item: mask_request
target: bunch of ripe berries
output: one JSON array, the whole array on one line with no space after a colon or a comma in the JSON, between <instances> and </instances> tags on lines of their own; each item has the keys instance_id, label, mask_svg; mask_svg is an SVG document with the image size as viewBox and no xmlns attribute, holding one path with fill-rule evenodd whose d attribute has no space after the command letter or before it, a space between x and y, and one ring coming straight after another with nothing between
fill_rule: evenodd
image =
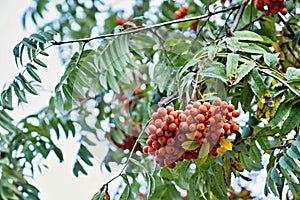
<instances>
[{"instance_id":1,"label":"bunch of ripe berries","mask_svg":"<svg viewBox=\"0 0 300 200\"><path fill-rule=\"evenodd\" d=\"M174 168L177 162L184 160L197 159L200 151L203 144L209 144L210 148L209 156L217 156L218 152L217 148L220 147L220 138L222 137L226 138L233 133L237 133L239 131L239 127L232 119L240 116L240 111L235 110L233 105L219 99L215 99L212 105L208 102L200 103L202 102L197 102L187 105L185 110L175 110L170 106L165 107L167 108L159 107L157 111L152 114L152 119L148 127L147 133L149 136L146 142L148 145L143 147L143 153L154 155L156 163L161 167L166 166L170 168ZM197 146L191 149L186 147L186 142L192 143Z\"/></svg>"},{"instance_id":2,"label":"bunch of ripe berries","mask_svg":"<svg viewBox=\"0 0 300 200\"><path fill-rule=\"evenodd\" d=\"M285 7L284 0L255 0L254 4L257 9L262 11L265 15L276 14L279 12L283 14L283 15L287 14L288 10Z\"/></svg>"}]
</instances>

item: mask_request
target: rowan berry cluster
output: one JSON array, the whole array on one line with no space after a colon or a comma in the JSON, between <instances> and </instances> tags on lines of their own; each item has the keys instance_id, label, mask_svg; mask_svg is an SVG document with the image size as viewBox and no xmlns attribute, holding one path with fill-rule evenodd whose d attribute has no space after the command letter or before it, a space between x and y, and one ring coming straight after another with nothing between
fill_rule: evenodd
<instances>
[{"instance_id":1,"label":"rowan berry cluster","mask_svg":"<svg viewBox=\"0 0 300 200\"><path fill-rule=\"evenodd\" d=\"M219 155L217 149L220 145L220 137L227 138L230 134L239 132L239 126L231 119L240 115L239 111L235 110L233 105L219 99L215 99L212 106L209 102L200 103L202 102L196 102L186 106L186 110L174 110L174 108L169 106L165 108L160 108L152 114L152 119L148 127L147 133L149 136L146 142L148 144L143 149L143 153L154 155L156 161L159 166L166 166L170 168L174 168L176 162L184 160L197 159L201 148L204 143L208 143L211 148L210 149L209 155L215 156ZM193 149L186 146L187 144L193 144Z\"/></svg>"},{"instance_id":2,"label":"rowan berry cluster","mask_svg":"<svg viewBox=\"0 0 300 200\"><path fill-rule=\"evenodd\" d=\"M257 9L262 11L265 15L276 14L279 12L280 12L284 15L287 14L288 10L285 7L284 0L255 0L255 2L254 4Z\"/></svg>"}]
</instances>

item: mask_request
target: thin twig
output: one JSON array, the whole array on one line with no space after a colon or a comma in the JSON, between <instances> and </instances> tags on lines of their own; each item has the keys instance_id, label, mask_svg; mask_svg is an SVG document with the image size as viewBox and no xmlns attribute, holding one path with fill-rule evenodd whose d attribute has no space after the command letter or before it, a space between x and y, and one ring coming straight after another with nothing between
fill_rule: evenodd
<instances>
[{"instance_id":1,"label":"thin twig","mask_svg":"<svg viewBox=\"0 0 300 200\"><path fill-rule=\"evenodd\" d=\"M132 34L148 30L170 25L175 24L191 21L203 19L217 14L237 9L241 7L241 5L237 4L233 6L228 8L217 11L216 11L213 13L209 13L204 15L187 18L179 19L156 24L150 26L146 26L134 29L130 29L130 30L117 33L108 34L104 34L96 37L86 38L73 40L65 41L53 41L52 44L55 45L60 45L73 43L84 42L86 43L91 41L94 40L106 38L110 37L114 37L123 35Z\"/></svg>"},{"instance_id":2,"label":"thin twig","mask_svg":"<svg viewBox=\"0 0 300 200\"><path fill-rule=\"evenodd\" d=\"M299 63L300 63L300 59L298 55L294 53L296 52L290 47L289 43L286 43L287 47L287 48L293 56L297 61Z\"/></svg>"},{"instance_id":3,"label":"thin twig","mask_svg":"<svg viewBox=\"0 0 300 200\"><path fill-rule=\"evenodd\" d=\"M235 20L231 28L231 32L234 32L238 25L243 13L245 8L247 5L249 1L250 0L244 0L241 5L238 12L236 18L235 16Z\"/></svg>"},{"instance_id":4,"label":"thin twig","mask_svg":"<svg viewBox=\"0 0 300 200\"><path fill-rule=\"evenodd\" d=\"M121 170L119 174L114 177L104 184L105 185L107 185L122 175L124 171L128 165L135 149L137 145L137 144L141 137L144 132L145 132L146 128L152 119L151 119L149 120L148 120L143 128L140 133L134 144L134 145L131 151L130 152L130 153L126 162L124 165L124 166Z\"/></svg>"},{"instance_id":5,"label":"thin twig","mask_svg":"<svg viewBox=\"0 0 300 200\"><path fill-rule=\"evenodd\" d=\"M270 73L263 70L259 68L258 67L258 71L259 71L272 77L280 82L284 85L292 92L299 97L300 97L300 94L285 81Z\"/></svg>"},{"instance_id":6,"label":"thin twig","mask_svg":"<svg viewBox=\"0 0 300 200\"><path fill-rule=\"evenodd\" d=\"M67 117L68 116L74 111L78 110L85 104L90 100L96 99L102 95L98 94L92 97L89 97L80 102L80 105L71 109L63 115L63 117Z\"/></svg>"},{"instance_id":7,"label":"thin twig","mask_svg":"<svg viewBox=\"0 0 300 200\"><path fill-rule=\"evenodd\" d=\"M164 41L165 42L163 38L158 34L156 30L154 30L150 29L150 30L158 39L163 50L164 54L169 62L172 66L172 67L176 67L175 66L173 63L173 62L169 56L167 51L164 45Z\"/></svg>"}]
</instances>

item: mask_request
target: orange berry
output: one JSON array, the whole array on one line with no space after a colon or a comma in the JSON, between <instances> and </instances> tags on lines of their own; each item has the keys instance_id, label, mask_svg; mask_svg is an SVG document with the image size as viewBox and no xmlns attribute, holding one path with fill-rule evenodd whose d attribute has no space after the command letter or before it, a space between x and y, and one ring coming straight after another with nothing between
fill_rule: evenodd
<instances>
[{"instance_id":1,"label":"orange berry","mask_svg":"<svg viewBox=\"0 0 300 200\"><path fill-rule=\"evenodd\" d=\"M168 115L166 118L166 122L169 124L174 122L174 117L172 115Z\"/></svg>"},{"instance_id":2,"label":"orange berry","mask_svg":"<svg viewBox=\"0 0 300 200\"><path fill-rule=\"evenodd\" d=\"M179 119L177 117L174 121L174 122L178 127L179 123Z\"/></svg>"},{"instance_id":3,"label":"orange berry","mask_svg":"<svg viewBox=\"0 0 300 200\"><path fill-rule=\"evenodd\" d=\"M234 110L234 105L230 104L227 106L228 111L231 112Z\"/></svg>"},{"instance_id":4,"label":"orange berry","mask_svg":"<svg viewBox=\"0 0 300 200\"><path fill-rule=\"evenodd\" d=\"M201 102L194 102L193 104L193 108L197 108L197 109L201 106Z\"/></svg>"},{"instance_id":5,"label":"orange berry","mask_svg":"<svg viewBox=\"0 0 300 200\"><path fill-rule=\"evenodd\" d=\"M166 109L161 107L162 108L157 109L159 110L157 111L160 117L163 117L167 115L167 110Z\"/></svg>"},{"instance_id":6,"label":"orange berry","mask_svg":"<svg viewBox=\"0 0 300 200\"><path fill-rule=\"evenodd\" d=\"M151 136L150 134L150 139L153 141L157 140L157 135L156 134L152 134Z\"/></svg>"},{"instance_id":7,"label":"orange berry","mask_svg":"<svg viewBox=\"0 0 300 200\"><path fill-rule=\"evenodd\" d=\"M149 137L146 141L146 143L148 146L152 146L152 144L153 140L150 138Z\"/></svg>"},{"instance_id":8,"label":"orange berry","mask_svg":"<svg viewBox=\"0 0 300 200\"><path fill-rule=\"evenodd\" d=\"M175 150L175 147L172 145L168 145L165 147L166 153L171 154L173 154Z\"/></svg>"},{"instance_id":9,"label":"orange berry","mask_svg":"<svg viewBox=\"0 0 300 200\"><path fill-rule=\"evenodd\" d=\"M202 114L206 114L207 112L208 111L206 106L202 105L199 107L199 112Z\"/></svg>"},{"instance_id":10,"label":"orange berry","mask_svg":"<svg viewBox=\"0 0 300 200\"><path fill-rule=\"evenodd\" d=\"M235 117L236 118L240 116L240 112L238 110L234 110L233 112L232 110L232 117Z\"/></svg>"},{"instance_id":11,"label":"orange berry","mask_svg":"<svg viewBox=\"0 0 300 200\"><path fill-rule=\"evenodd\" d=\"M175 143L175 142L174 138L168 138L167 141L167 145L174 145Z\"/></svg>"},{"instance_id":12,"label":"orange berry","mask_svg":"<svg viewBox=\"0 0 300 200\"><path fill-rule=\"evenodd\" d=\"M220 107L224 109L227 108L228 104L227 102L223 101L222 101L220 105Z\"/></svg>"},{"instance_id":13,"label":"orange berry","mask_svg":"<svg viewBox=\"0 0 300 200\"><path fill-rule=\"evenodd\" d=\"M168 114L170 114L173 110L174 112L174 108L172 106L168 106L166 107L167 113Z\"/></svg>"},{"instance_id":14,"label":"orange berry","mask_svg":"<svg viewBox=\"0 0 300 200\"><path fill-rule=\"evenodd\" d=\"M175 162L173 162L167 165L167 167L171 169L175 168L176 165Z\"/></svg>"},{"instance_id":15,"label":"orange berry","mask_svg":"<svg viewBox=\"0 0 300 200\"><path fill-rule=\"evenodd\" d=\"M188 10L188 6L186 5L182 5L179 9L179 11L185 14L187 14Z\"/></svg>"},{"instance_id":16,"label":"orange berry","mask_svg":"<svg viewBox=\"0 0 300 200\"><path fill-rule=\"evenodd\" d=\"M190 124L189 127L189 131L192 132L196 131L197 127L196 124Z\"/></svg>"},{"instance_id":17,"label":"orange berry","mask_svg":"<svg viewBox=\"0 0 300 200\"><path fill-rule=\"evenodd\" d=\"M231 129L231 132L236 133L240 132L239 131L239 126L235 124L231 127L230 131Z\"/></svg>"},{"instance_id":18,"label":"orange berry","mask_svg":"<svg viewBox=\"0 0 300 200\"><path fill-rule=\"evenodd\" d=\"M188 116L186 122L189 124L195 123L195 119L191 116Z\"/></svg>"},{"instance_id":19,"label":"orange berry","mask_svg":"<svg viewBox=\"0 0 300 200\"><path fill-rule=\"evenodd\" d=\"M152 115L152 119L155 120L159 118L159 114L156 112L155 111Z\"/></svg>"},{"instance_id":20,"label":"orange berry","mask_svg":"<svg viewBox=\"0 0 300 200\"><path fill-rule=\"evenodd\" d=\"M119 18L119 16L116 20L116 24L118 25L122 25L126 22L125 21L123 18Z\"/></svg>"},{"instance_id":21,"label":"orange berry","mask_svg":"<svg viewBox=\"0 0 300 200\"><path fill-rule=\"evenodd\" d=\"M144 146L143 148L143 152L144 154L148 154L149 148L149 146Z\"/></svg>"},{"instance_id":22,"label":"orange berry","mask_svg":"<svg viewBox=\"0 0 300 200\"><path fill-rule=\"evenodd\" d=\"M179 134L176 136L178 141L180 142L184 142L186 139L186 138L185 134Z\"/></svg>"},{"instance_id":23,"label":"orange berry","mask_svg":"<svg viewBox=\"0 0 300 200\"><path fill-rule=\"evenodd\" d=\"M170 131L164 131L164 136L167 137L172 137L173 135L174 134Z\"/></svg>"},{"instance_id":24,"label":"orange berry","mask_svg":"<svg viewBox=\"0 0 300 200\"><path fill-rule=\"evenodd\" d=\"M156 119L154 123L154 125L158 128L160 128L163 121L160 119Z\"/></svg>"},{"instance_id":25,"label":"orange berry","mask_svg":"<svg viewBox=\"0 0 300 200\"><path fill-rule=\"evenodd\" d=\"M287 8L284 8L280 10L280 13L284 15L286 15L288 12Z\"/></svg>"},{"instance_id":26,"label":"orange berry","mask_svg":"<svg viewBox=\"0 0 300 200\"><path fill-rule=\"evenodd\" d=\"M159 137L157 141L158 141L161 146L165 145L167 141L166 137L162 136L163 137Z\"/></svg>"},{"instance_id":27,"label":"orange berry","mask_svg":"<svg viewBox=\"0 0 300 200\"><path fill-rule=\"evenodd\" d=\"M198 139L198 142L201 144L205 143L206 141L207 143L207 139L204 137L202 137Z\"/></svg>"},{"instance_id":28,"label":"orange berry","mask_svg":"<svg viewBox=\"0 0 300 200\"><path fill-rule=\"evenodd\" d=\"M173 110L174 111L169 112L169 115L171 115L175 118L179 117L178 116L178 112Z\"/></svg>"},{"instance_id":29,"label":"orange berry","mask_svg":"<svg viewBox=\"0 0 300 200\"><path fill-rule=\"evenodd\" d=\"M196 118L198 123L199 121L201 123L205 121L205 116L202 114L198 114Z\"/></svg>"},{"instance_id":30,"label":"orange berry","mask_svg":"<svg viewBox=\"0 0 300 200\"><path fill-rule=\"evenodd\" d=\"M149 125L148 127L148 131L152 134L154 134L156 130L156 126L154 125Z\"/></svg>"},{"instance_id":31,"label":"orange berry","mask_svg":"<svg viewBox=\"0 0 300 200\"><path fill-rule=\"evenodd\" d=\"M171 131L175 131L177 127L178 126L174 123L171 123L169 126L169 130Z\"/></svg>"},{"instance_id":32,"label":"orange berry","mask_svg":"<svg viewBox=\"0 0 300 200\"><path fill-rule=\"evenodd\" d=\"M194 107L193 106L189 104L189 105L186 106L186 110L190 110Z\"/></svg>"},{"instance_id":33,"label":"orange berry","mask_svg":"<svg viewBox=\"0 0 300 200\"><path fill-rule=\"evenodd\" d=\"M155 134L159 137L163 136L164 134L163 130L160 128L157 129Z\"/></svg>"},{"instance_id":34,"label":"orange berry","mask_svg":"<svg viewBox=\"0 0 300 200\"><path fill-rule=\"evenodd\" d=\"M231 126L229 123L224 123L223 128L225 131L229 130Z\"/></svg>"},{"instance_id":35,"label":"orange berry","mask_svg":"<svg viewBox=\"0 0 300 200\"><path fill-rule=\"evenodd\" d=\"M161 146L158 141L155 140L154 142L153 140L152 147L154 150L158 150Z\"/></svg>"},{"instance_id":36,"label":"orange berry","mask_svg":"<svg viewBox=\"0 0 300 200\"><path fill-rule=\"evenodd\" d=\"M184 17L183 16L182 12L181 12L178 10L177 9L174 13L174 15L176 19L180 19Z\"/></svg>"},{"instance_id":37,"label":"orange berry","mask_svg":"<svg viewBox=\"0 0 300 200\"><path fill-rule=\"evenodd\" d=\"M199 113L197 108L193 108L190 110L190 114L193 116L195 116ZM206 108L206 107L205 106L205 108Z\"/></svg>"},{"instance_id":38,"label":"orange berry","mask_svg":"<svg viewBox=\"0 0 300 200\"><path fill-rule=\"evenodd\" d=\"M179 119L181 122L186 121L187 116L183 113L182 113L179 115Z\"/></svg>"},{"instance_id":39,"label":"orange berry","mask_svg":"<svg viewBox=\"0 0 300 200\"><path fill-rule=\"evenodd\" d=\"M221 102L221 99L218 98L214 100L213 103L215 106L220 106Z\"/></svg>"},{"instance_id":40,"label":"orange berry","mask_svg":"<svg viewBox=\"0 0 300 200\"><path fill-rule=\"evenodd\" d=\"M197 138L201 138L202 137L202 133L199 131L195 131L194 133L194 137Z\"/></svg>"},{"instance_id":41,"label":"orange berry","mask_svg":"<svg viewBox=\"0 0 300 200\"><path fill-rule=\"evenodd\" d=\"M197 130L200 131L201 131L205 130L205 126L204 123L199 123L197 126Z\"/></svg>"},{"instance_id":42,"label":"orange berry","mask_svg":"<svg viewBox=\"0 0 300 200\"><path fill-rule=\"evenodd\" d=\"M152 147L149 147L148 150L148 154L152 154L153 155L155 151Z\"/></svg>"},{"instance_id":43,"label":"orange berry","mask_svg":"<svg viewBox=\"0 0 300 200\"><path fill-rule=\"evenodd\" d=\"M211 107L210 103L206 102L203 103L203 104L207 109L208 111Z\"/></svg>"},{"instance_id":44,"label":"orange berry","mask_svg":"<svg viewBox=\"0 0 300 200\"><path fill-rule=\"evenodd\" d=\"M164 131L168 130L168 126L167 122L163 121L165 122L162 122L161 127L162 130Z\"/></svg>"}]
</instances>

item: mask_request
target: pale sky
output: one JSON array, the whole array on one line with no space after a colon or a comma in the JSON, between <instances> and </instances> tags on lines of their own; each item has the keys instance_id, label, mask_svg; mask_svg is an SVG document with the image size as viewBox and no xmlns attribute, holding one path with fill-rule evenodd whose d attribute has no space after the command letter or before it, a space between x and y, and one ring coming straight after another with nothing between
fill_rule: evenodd
<instances>
[{"instance_id":1,"label":"pale sky","mask_svg":"<svg viewBox=\"0 0 300 200\"><path fill-rule=\"evenodd\" d=\"M57 143L63 150L65 161L61 165L52 153L49 159L45 162L49 167L49 169L44 169L42 175L36 170L35 179L31 181L42 191L40 196L42 200L66 199L79 200L90 199L104 183L111 179L118 171L111 174L107 172L101 175L99 162L106 153L106 148L101 145L91 150L96 158L94 167L87 167L88 176L80 175L78 179L72 174L72 170L78 146L76 142L78 138L74 139L63 139ZM21 24L21 18L24 11L30 4L32 0L12 0L8 1L0 0L1 4L0 11L0 28L1 32L0 43L0 88L2 89L5 83L10 84L19 71L16 67L12 51L14 46L25 37L35 32L35 27L29 26L25 32ZM48 51L50 57L42 60L48 65L48 69L37 70L43 82L42 84L45 89L52 90L57 83L63 70L63 66L59 64L57 53L53 48ZM24 104L22 107L16 108L12 114L15 119L19 119L27 115L35 112L39 110L48 103L49 98L51 94L49 91L39 91L39 96L28 95L29 104ZM115 184L112 184L112 190L113 188Z\"/></svg>"}]
</instances>

